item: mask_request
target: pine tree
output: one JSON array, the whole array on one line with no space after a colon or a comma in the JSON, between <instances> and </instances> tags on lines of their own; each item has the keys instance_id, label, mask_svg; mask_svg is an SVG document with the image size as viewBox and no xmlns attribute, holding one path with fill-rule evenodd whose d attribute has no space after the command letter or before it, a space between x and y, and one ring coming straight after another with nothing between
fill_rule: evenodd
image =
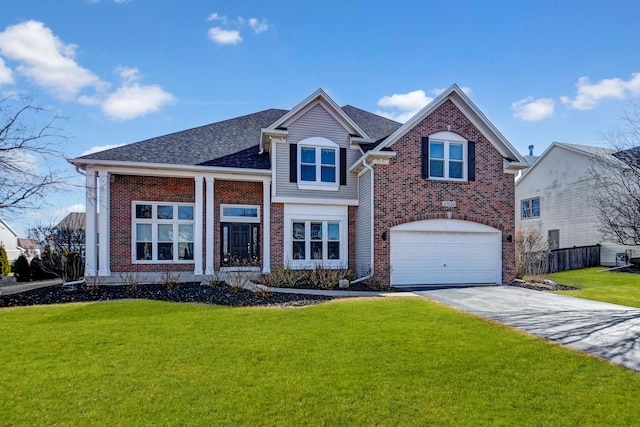
<instances>
[{"instance_id":1,"label":"pine tree","mask_svg":"<svg viewBox=\"0 0 640 427\"><path fill-rule=\"evenodd\" d=\"M4 246L0 246L0 277L6 276L10 274L11 270L11 267L8 258L7 253Z\"/></svg>"}]
</instances>

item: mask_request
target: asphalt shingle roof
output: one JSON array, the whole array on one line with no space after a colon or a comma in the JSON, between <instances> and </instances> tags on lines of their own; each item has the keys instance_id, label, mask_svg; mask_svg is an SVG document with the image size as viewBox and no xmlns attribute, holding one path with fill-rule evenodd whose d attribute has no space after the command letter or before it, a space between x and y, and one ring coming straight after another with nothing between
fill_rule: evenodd
<instances>
[{"instance_id":1,"label":"asphalt shingle roof","mask_svg":"<svg viewBox=\"0 0 640 427\"><path fill-rule=\"evenodd\" d=\"M194 128L79 157L78 159L169 164L214 166L240 168L263 169L270 169L270 162L268 154L258 154L262 128L267 128L289 111L279 109L271 109ZM401 124L369 112L350 106L344 106L342 110L372 138L382 140L399 128ZM375 143L362 146L365 151L375 146Z\"/></svg>"}]
</instances>

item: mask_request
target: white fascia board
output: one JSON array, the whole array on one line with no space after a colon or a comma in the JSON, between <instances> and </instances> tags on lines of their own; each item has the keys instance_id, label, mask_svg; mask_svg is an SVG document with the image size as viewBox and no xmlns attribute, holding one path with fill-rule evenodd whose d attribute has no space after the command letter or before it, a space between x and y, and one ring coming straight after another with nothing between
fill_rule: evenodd
<instances>
[{"instance_id":1,"label":"white fascia board","mask_svg":"<svg viewBox=\"0 0 640 427\"><path fill-rule=\"evenodd\" d=\"M355 199L318 199L310 198L288 197L272 197L272 203L284 203L297 204L320 205L328 205L351 206L359 206L359 200Z\"/></svg>"},{"instance_id":2,"label":"white fascia board","mask_svg":"<svg viewBox=\"0 0 640 427\"><path fill-rule=\"evenodd\" d=\"M1 218L0 217L0 222L17 238L17 233L13 230L11 226Z\"/></svg>"},{"instance_id":3,"label":"white fascia board","mask_svg":"<svg viewBox=\"0 0 640 427\"><path fill-rule=\"evenodd\" d=\"M397 152L393 151L386 151L374 152L374 150L370 150L354 163L349 169L350 172L358 173L360 169L364 167L363 164L368 160L370 160L369 164L373 164L377 159L384 160L388 160L397 156Z\"/></svg>"},{"instance_id":4,"label":"white fascia board","mask_svg":"<svg viewBox=\"0 0 640 427\"><path fill-rule=\"evenodd\" d=\"M371 151L378 151L390 146L396 142L442 104L452 93L456 93L471 109L490 130L495 135L484 135L496 148L505 157L511 158L521 163L526 163L523 157L508 141L477 107L463 91L455 84L443 92L392 134L388 137L384 143L377 147ZM482 129L475 123L473 118L466 116L480 131ZM497 140L503 147L496 146L495 140Z\"/></svg>"},{"instance_id":5,"label":"white fascia board","mask_svg":"<svg viewBox=\"0 0 640 427\"><path fill-rule=\"evenodd\" d=\"M215 167L205 166L168 164L140 162L127 162L104 160L78 159L70 159L69 162L75 166L89 168L97 170L99 169L106 170L113 173L125 173L139 175L174 176L179 176L192 177L200 175L211 174L239 179L254 180L259 177L270 180L272 172L271 169L256 169L234 168Z\"/></svg>"},{"instance_id":6,"label":"white fascia board","mask_svg":"<svg viewBox=\"0 0 640 427\"><path fill-rule=\"evenodd\" d=\"M274 129L262 128L259 147L259 154L263 154L265 151L269 151L271 143L273 139L285 140L288 135L288 131L281 129ZM272 142L277 142L276 140Z\"/></svg>"},{"instance_id":7,"label":"white fascia board","mask_svg":"<svg viewBox=\"0 0 640 427\"><path fill-rule=\"evenodd\" d=\"M285 124L316 104L320 100L325 102L330 108L328 111L334 118L346 128L351 127L350 131L354 131L363 137L368 139L368 135L321 89L318 89L293 108L287 113L267 128L269 131L281 127L287 127Z\"/></svg>"},{"instance_id":8,"label":"white fascia board","mask_svg":"<svg viewBox=\"0 0 640 427\"><path fill-rule=\"evenodd\" d=\"M510 173L517 173L518 171L527 169L531 166L527 163L517 162L511 162L504 159L503 162L503 168L505 172Z\"/></svg>"}]
</instances>

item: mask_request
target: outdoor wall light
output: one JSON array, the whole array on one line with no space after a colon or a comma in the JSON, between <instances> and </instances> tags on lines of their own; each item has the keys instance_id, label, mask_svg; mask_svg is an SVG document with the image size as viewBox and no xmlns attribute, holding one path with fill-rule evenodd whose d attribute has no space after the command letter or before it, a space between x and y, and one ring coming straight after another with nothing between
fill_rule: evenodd
<instances>
[{"instance_id":1,"label":"outdoor wall light","mask_svg":"<svg viewBox=\"0 0 640 427\"><path fill-rule=\"evenodd\" d=\"M387 233L388 232L384 231L381 236L382 240L385 241L387 240Z\"/></svg>"},{"instance_id":2,"label":"outdoor wall light","mask_svg":"<svg viewBox=\"0 0 640 427\"><path fill-rule=\"evenodd\" d=\"M509 242L513 242L513 236L510 234L506 236L506 241Z\"/></svg>"}]
</instances>

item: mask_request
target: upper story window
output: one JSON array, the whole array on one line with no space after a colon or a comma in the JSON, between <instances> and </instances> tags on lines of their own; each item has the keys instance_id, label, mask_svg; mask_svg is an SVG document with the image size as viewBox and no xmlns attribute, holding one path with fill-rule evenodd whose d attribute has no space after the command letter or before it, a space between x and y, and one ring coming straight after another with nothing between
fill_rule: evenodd
<instances>
[{"instance_id":1,"label":"upper story window","mask_svg":"<svg viewBox=\"0 0 640 427\"><path fill-rule=\"evenodd\" d=\"M297 146L297 156L298 160L297 165L298 187L302 189L312 189L337 190L340 184L339 179L340 151L338 145L328 139L320 137L312 137L301 141Z\"/></svg>"},{"instance_id":2,"label":"upper story window","mask_svg":"<svg viewBox=\"0 0 640 427\"><path fill-rule=\"evenodd\" d=\"M540 197L535 198L527 199L521 201L521 219L525 219L540 218Z\"/></svg>"},{"instance_id":3,"label":"upper story window","mask_svg":"<svg viewBox=\"0 0 640 427\"><path fill-rule=\"evenodd\" d=\"M467 141L459 135L451 132L439 132L428 137L423 138L422 145L422 155L423 159L422 172L423 178L439 180L468 181L475 181L475 143Z\"/></svg>"}]
</instances>

